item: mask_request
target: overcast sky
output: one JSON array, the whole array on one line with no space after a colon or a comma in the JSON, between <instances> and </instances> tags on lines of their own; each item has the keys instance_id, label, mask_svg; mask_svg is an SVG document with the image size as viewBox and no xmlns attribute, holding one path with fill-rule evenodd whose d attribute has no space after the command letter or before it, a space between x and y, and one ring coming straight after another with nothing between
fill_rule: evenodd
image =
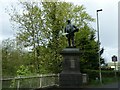
<instances>
[{"instance_id":1,"label":"overcast sky","mask_svg":"<svg viewBox=\"0 0 120 90\"><path fill-rule=\"evenodd\" d=\"M111 62L111 58L113 55L117 55L118 57L118 1L120 1L120 0L63 0L61 1L66 1L73 2L75 4L81 5L83 4L86 9L86 10L92 17L96 19L96 10L99 9L103 9L103 11L101 12L99 12L99 23L100 37L101 47L104 47L105 50L103 55L102 55L106 60L107 62ZM11 26L9 19L10 18L8 14L6 13L5 12L4 8L9 7L9 5L12 3L16 3L14 2L18 0L3 0L1 1L0 2L0 13L1 11L0 18L0 41L4 39L11 38L13 38L15 33L12 29ZM96 22L90 24L92 25L94 29L97 29L96 24Z\"/></svg>"}]
</instances>

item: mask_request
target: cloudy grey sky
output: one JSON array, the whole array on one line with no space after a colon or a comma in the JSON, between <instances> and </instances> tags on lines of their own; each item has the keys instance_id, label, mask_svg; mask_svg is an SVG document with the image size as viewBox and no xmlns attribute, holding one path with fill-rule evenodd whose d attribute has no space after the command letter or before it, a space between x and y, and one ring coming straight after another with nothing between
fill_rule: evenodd
<instances>
[{"instance_id":1,"label":"cloudy grey sky","mask_svg":"<svg viewBox=\"0 0 120 90\"><path fill-rule=\"evenodd\" d=\"M120 1L120 0L73 0L75 1L71 0L63 0L61 1L66 1L73 2L75 4L81 5L83 4L86 9L87 12L94 18L96 18L96 10L99 9L103 9L103 11L101 12L99 12L99 21L100 37L101 47L104 47L105 50L103 56L106 60L107 62L111 62L111 57L114 55L118 55L118 1ZM18 0L2 0L4 1L0 1L0 12L3 12L0 15L0 41L7 38L13 38L15 33L12 29L11 26L9 19L10 18L8 14L6 12L5 14L4 8L9 7L9 5L12 3L14 3ZM91 24L96 30L97 26L96 28L96 22L92 23Z\"/></svg>"}]
</instances>

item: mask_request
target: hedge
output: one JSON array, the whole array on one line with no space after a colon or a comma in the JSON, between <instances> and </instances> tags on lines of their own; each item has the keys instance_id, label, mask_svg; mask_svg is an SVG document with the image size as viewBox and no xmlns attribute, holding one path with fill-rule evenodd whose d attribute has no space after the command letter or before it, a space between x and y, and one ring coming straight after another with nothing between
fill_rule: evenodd
<instances>
[{"instance_id":1,"label":"hedge","mask_svg":"<svg viewBox=\"0 0 120 90\"><path fill-rule=\"evenodd\" d=\"M84 72L85 73L88 75L90 81L91 80L96 80L94 79L99 78L99 70L93 70L85 69ZM103 78L108 77L114 77L115 75L115 71L111 70L113 71L109 70L101 70L102 77L105 77ZM120 77L120 72L118 71L116 72L118 77Z\"/></svg>"}]
</instances>

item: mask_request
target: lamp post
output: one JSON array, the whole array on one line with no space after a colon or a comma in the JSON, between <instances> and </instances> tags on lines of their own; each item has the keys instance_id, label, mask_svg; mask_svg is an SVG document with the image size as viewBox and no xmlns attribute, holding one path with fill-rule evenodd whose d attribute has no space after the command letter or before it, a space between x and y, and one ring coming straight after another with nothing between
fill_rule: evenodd
<instances>
[{"instance_id":1,"label":"lamp post","mask_svg":"<svg viewBox=\"0 0 120 90\"><path fill-rule=\"evenodd\" d=\"M99 64L99 74L100 82L102 85L102 81L101 68L100 55L100 45L99 32L99 23L98 16L98 12L102 11L102 9L98 9L100 10L97 10L97 28L98 40L98 47L99 51L98 52Z\"/></svg>"}]
</instances>

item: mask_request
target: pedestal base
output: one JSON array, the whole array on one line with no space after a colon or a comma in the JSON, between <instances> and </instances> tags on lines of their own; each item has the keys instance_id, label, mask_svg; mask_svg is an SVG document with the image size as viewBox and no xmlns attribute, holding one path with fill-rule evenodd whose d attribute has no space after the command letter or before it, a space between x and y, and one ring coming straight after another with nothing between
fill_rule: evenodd
<instances>
[{"instance_id":1,"label":"pedestal base","mask_svg":"<svg viewBox=\"0 0 120 90\"><path fill-rule=\"evenodd\" d=\"M60 72L59 80L59 84L61 85L58 85L62 88L79 88L82 84L82 74L80 72L80 60L79 55L80 57L80 52L78 48L66 48L62 50L61 55L62 55L64 60L63 61L63 66L62 64L63 68L63 69L61 73Z\"/></svg>"},{"instance_id":2,"label":"pedestal base","mask_svg":"<svg viewBox=\"0 0 120 90\"><path fill-rule=\"evenodd\" d=\"M63 88L80 88L80 87L82 83L82 74L80 73L61 73L60 76L59 80L60 78L60 87Z\"/></svg>"}]
</instances>

